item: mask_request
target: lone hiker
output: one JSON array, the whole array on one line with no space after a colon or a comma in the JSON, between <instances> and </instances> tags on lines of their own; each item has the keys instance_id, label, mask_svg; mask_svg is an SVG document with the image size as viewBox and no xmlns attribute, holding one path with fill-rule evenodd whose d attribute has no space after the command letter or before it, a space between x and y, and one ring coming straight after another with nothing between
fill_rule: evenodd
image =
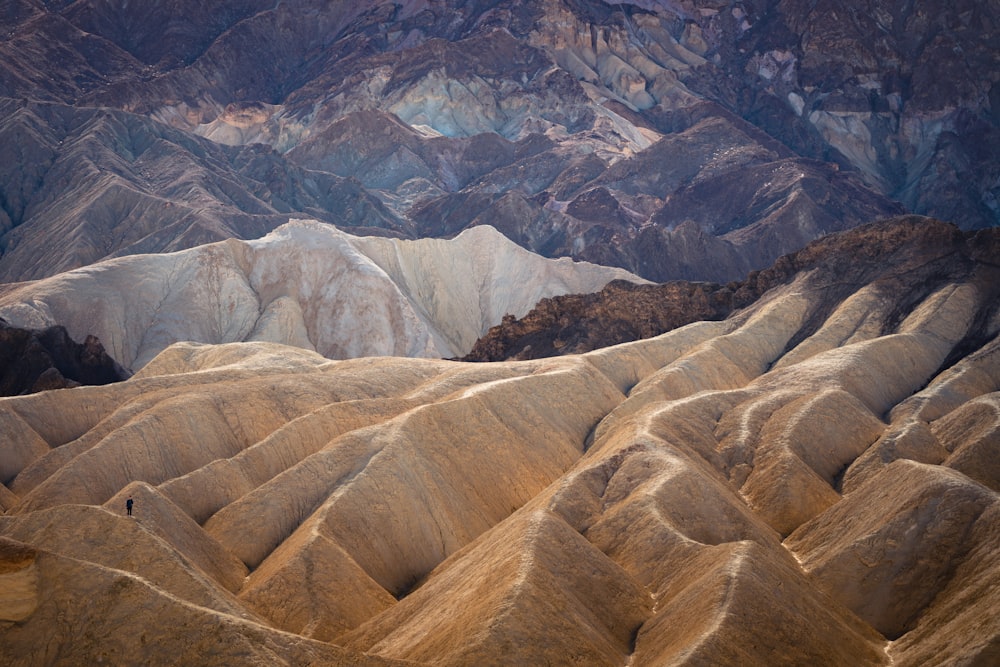
<instances>
[{"instance_id":1,"label":"lone hiker","mask_svg":"<svg viewBox=\"0 0 1000 667\"><path fill-rule=\"evenodd\" d=\"M126 501L127 516L131 516L132 515L133 501L132 497L130 496L129 496Z\"/></svg>"}]
</instances>

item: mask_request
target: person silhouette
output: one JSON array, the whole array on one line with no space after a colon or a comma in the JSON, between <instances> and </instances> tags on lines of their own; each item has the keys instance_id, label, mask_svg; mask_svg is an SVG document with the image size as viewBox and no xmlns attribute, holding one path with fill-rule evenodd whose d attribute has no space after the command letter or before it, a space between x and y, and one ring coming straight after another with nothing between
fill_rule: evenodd
<instances>
[{"instance_id":1,"label":"person silhouette","mask_svg":"<svg viewBox=\"0 0 1000 667\"><path fill-rule=\"evenodd\" d=\"M131 496L129 496L126 501L126 505L127 513L128 516L132 516L133 502L133 500Z\"/></svg>"}]
</instances>

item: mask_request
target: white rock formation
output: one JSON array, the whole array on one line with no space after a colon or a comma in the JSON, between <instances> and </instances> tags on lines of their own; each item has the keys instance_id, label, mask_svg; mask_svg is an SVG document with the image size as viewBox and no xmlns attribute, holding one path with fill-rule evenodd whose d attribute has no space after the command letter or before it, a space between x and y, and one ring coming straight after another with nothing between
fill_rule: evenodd
<instances>
[{"instance_id":1,"label":"white rock formation","mask_svg":"<svg viewBox=\"0 0 1000 667\"><path fill-rule=\"evenodd\" d=\"M137 370L173 342L190 341L216 344L239 341L272 341L314 350L329 358L389 355L420 357L463 356L483 333L507 314L521 317L543 297L597 291L612 279L642 280L623 270L562 259L549 261L519 247L491 227L473 227L452 240L403 241L373 237L355 237L318 221L290 221L262 239L247 241L230 240L170 254L132 256L115 259L27 284L0 297L0 315L16 326L40 328L59 323L78 339L92 333L100 338L110 355L124 365Z\"/></svg>"}]
</instances>

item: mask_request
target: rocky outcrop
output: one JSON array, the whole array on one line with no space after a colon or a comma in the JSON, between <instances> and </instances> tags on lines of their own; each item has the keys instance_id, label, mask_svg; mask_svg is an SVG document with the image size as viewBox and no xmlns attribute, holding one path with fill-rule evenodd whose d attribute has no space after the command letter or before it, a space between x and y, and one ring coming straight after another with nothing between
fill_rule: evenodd
<instances>
[{"instance_id":1,"label":"rocky outcrop","mask_svg":"<svg viewBox=\"0 0 1000 667\"><path fill-rule=\"evenodd\" d=\"M186 660L250 665L261 661L460 665L479 663L897 665L990 663L996 655L1000 585L998 483L995 468L1000 391L997 238L991 231L967 236L952 226L919 218L814 243L749 280L763 295L725 320L694 322L655 337L576 355L485 364L388 356L332 361L308 350L261 341L214 345L176 342L125 382L0 400L0 503L0 576L20 576L14 593L0 593L0 635L0 660L44 665L58 657L79 664L128 654L154 665ZM73 633L52 633L53 623L66 623Z\"/></svg>"},{"instance_id":2,"label":"rocky outcrop","mask_svg":"<svg viewBox=\"0 0 1000 667\"><path fill-rule=\"evenodd\" d=\"M543 300L523 318L507 317L480 339L463 359L471 362L534 358L585 352L605 346L651 337L695 321L722 319L749 305L776 286L792 284L805 291L823 293L825 308L849 307L850 295L865 286L883 293L897 306L884 310L883 318L899 317L897 312L951 283L965 281L996 263L1000 238L994 230L961 233L955 226L931 219L909 216L863 226L814 241L799 251L783 256L771 267L750 274L746 279L725 284L674 282L657 285L612 283L596 294L558 296ZM819 311L798 338L806 337L829 312ZM982 344L988 333L978 329L970 334L970 345ZM867 326L888 327L893 323L871 321ZM989 321L990 313L982 313L982 322Z\"/></svg>"},{"instance_id":3,"label":"rocky outcrop","mask_svg":"<svg viewBox=\"0 0 1000 667\"><path fill-rule=\"evenodd\" d=\"M997 37L997 7L969 2L945 5L925 0L902 4L881 0L869 0L860 4L826 0L815 2L786 0L752 6L743 4L690 15L708 44L705 55L723 66L697 68L681 74L681 81L701 94L726 96L726 106L803 155L830 160L855 170L880 191L902 202L909 210L973 227L997 225L996 168L986 156L998 147L998 54L990 45Z\"/></svg>"},{"instance_id":4,"label":"rocky outcrop","mask_svg":"<svg viewBox=\"0 0 1000 667\"><path fill-rule=\"evenodd\" d=\"M102 385L127 379L131 374L108 355L99 339L89 334L82 344L72 340L63 326L53 326L43 330L29 330L12 326L0 317L0 397L82 385Z\"/></svg>"},{"instance_id":5,"label":"rocky outcrop","mask_svg":"<svg viewBox=\"0 0 1000 667\"><path fill-rule=\"evenodd\" d=\"M456 193L437 196L414 207L408 214L420 228L449 231L488 222L521 244L546 254L575 256L599 263L619 265L657 282L675 279L726 281L741 278L751 270L767 267L780 255L797 249L814 238L902 212L902 208L871 191L855 176L825 164L794 158L784 148L762 143L745 122L728 116L702 120L666 136L636 155L596 164L590 156L546 165L537 155L517 165L517 170L496 171ZM534 169L557 169L556 180L543 186L535 186ZM527 185L516 181L527 174Z\"/></svg>"},{"instance_id":6,"label":"rocky outcrop","mask_svg":"<svg viewBox=\"0 0 1000 667\"><path fill-rule=\"evenodd\" d=\"M60 322L74 336L92 333L104 340L113 356L132 369L140 368L170 344L179 341L218 343L248 340L274 341L314 350L332 359L380 355L452 357L467 353L475 341L506 314L522 316L540 299L560 294L593 292L613 280L641 280L622 270L563 259L547 260L520 248L488 226L475 227L449 241L428 239L412 241L350 235L316 220L287 223L262 239L209 244L175 253L123 257L17 287L0 296L0 313L13 324L40 329Z\"/></svg>"},{"instance_id":7,"label":"rocky outcrop","mask_svg":"<svg viewBox=\"0 0 1000 667\"><path fill-rule=\"evenodd\" d=\"M521 319L508 315L475 343L463 361L492 361L534 359L569 354L577 354L616 344L653 337L692 322L723 319L734 311L735 301L732 287L706 283L673 282L656 285L645 285L615 280L597 293L567 295L543 299Z\"/></svg>"}]
</instances>

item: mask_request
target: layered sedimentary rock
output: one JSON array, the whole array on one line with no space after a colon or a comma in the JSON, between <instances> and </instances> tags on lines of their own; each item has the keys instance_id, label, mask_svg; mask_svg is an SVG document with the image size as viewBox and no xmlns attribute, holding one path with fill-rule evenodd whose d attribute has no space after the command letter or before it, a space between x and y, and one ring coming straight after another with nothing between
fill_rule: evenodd
<instances>
[{"instance_id":1,"label":"layered sedimentary rock","mask_svg":"<svg viewBox=\"0 0 1000 667\"><path fill-rule=\"evenodd\" d=\"M13 155L0 166L0 231L3 235L0 257L0 281L11 282L41 278L121 255L174 251L228 238L259 238L293 216L315 218L384 235L404 235L408 227L354 181L292 165L275 151L261 145L234 148L220 145L139 116L105 108L97 109L0 99L0 141Z\"/></svg>"},{"instance_id":2,"label":"layered sedimentary rock","mask_svg":"<svg viewBox=\"0 0 1000 667\"><path fill-rule=\"evenodd\" d=\"M6 12L0 64L4 141L17 156L17 168L0 175L0 280L35 278L116 255L177 249L226 237L257 238L290 217L308 216L382 235L446 237L485 223L532 251L620 266L651 280L736 280L823 235L907 211L936 216L967 229L997 225L998 123L997 10L991 3L869 2L861 10L849 3L585 2L358 2L335 6L309 0L291 3L143 8L102 3L17 3ZM61 246L48 264L36 247Z\"/></svg>"},{"instance_id":3,"label":"layered sedimentary rock","mask_svg":"<svg viewBox=\"0 0 1000 667\"><path fill-rule=\"evenodd\" d=\"M981 170L974 164L997 150L1000 77L996 74L1000 56L994 46L998 38L997 7L973 2L941 3L924 0L901 5L883 0L871 0L861 5L831 1L812 3L788 0L778 3L778 12L760 21L758 34L785 33L786 37L766 46L758 41L745 71L758 77L758 98L751 103L762 126L772 132L783 123L793 132L774 132L785 139L804 129L834 151L835 159L859 169L868 180L913 210L953 221L967 221L973 226L998 224L995 166ZM788 123L788 115L774 112L784 100L800 120ZM810 35L801 41L791 35Z\"/></svg>"},{"instance_id":4,"label":"layered sedimentary rock","mask_svg":"<svg viewBox=\"0 0 1000 667\"><path fill-rule=\"evenodd\" d=\"M0 313L13 324L36 329L61 324L74 336L98 335L116 360L137 370L174 341L221 343L246 340L274 341L315 350L330 358L382 355L452 357L464 355L484 332L506 315L523 316L541 297L596 291L613 279L643 281L623 270L563 259L549 261L521 248L485 225L471 229L454 239L405 241L376 237L356 237L317 221L294 221L258 240L221 242L174 253L122 257L12 288L0 297Z\"/></svg>"},{"instance_id":5,"label":"layered sedimentary rock","mask_svg":"<svg viewBox=\"0 0 1000 667\"><path fill-rule=\"evenodd\" d=\"M1000 581L997 455L1000 394L997 238L987 231L968 239L951 226L904 219L856 246L846 234L842 246L886 257L925 233L903 269L889 276L873 264L849 281L823 271L841 266L829 243L810 246L805 270L787 272L754 302L723 320L694 322L659 336L577 355L487 364L384 357L331 361L311 351L265 342L171 345L126 382L2 399L0 576L12 582L0 599L0 658L8 664L46 664L57 658L92 663L126 654L156 665L196 654L206 664L281 662L468 664L988 664L996 659ZM949 243L965 249L956 271ZM125 620L145 630L121 633Z\"/></svg>"}]
</instances>

